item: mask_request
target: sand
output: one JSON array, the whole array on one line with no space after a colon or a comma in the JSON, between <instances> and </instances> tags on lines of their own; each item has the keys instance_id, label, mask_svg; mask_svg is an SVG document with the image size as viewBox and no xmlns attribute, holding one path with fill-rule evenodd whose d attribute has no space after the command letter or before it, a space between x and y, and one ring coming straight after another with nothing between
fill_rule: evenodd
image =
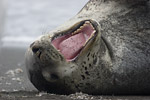
<instances>
[{"instance_id":1,"label":"sand","mask_svg":"<svg viewBox=\"0 0 150 100\"><path fill-rule=\"evenodd\" d=\"M27 77L24 61L24 56L26 49L27 48L14 47L16 48L8 47L4 47L0 49L0 100L149 100L150 98L149 96L120 96L106 95L108 96L101 95L95 96L82 93L78 93L67 95L63 95L51 94L42 92L38 92L30 82Z\"/></svg>"}]
</instances>

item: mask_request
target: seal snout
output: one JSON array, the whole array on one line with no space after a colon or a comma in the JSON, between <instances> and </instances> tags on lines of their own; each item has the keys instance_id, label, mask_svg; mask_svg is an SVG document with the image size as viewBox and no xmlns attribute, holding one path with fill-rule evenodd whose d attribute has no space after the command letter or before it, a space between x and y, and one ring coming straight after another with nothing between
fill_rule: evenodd
<instances>
[{"instance_id":1,"label":"seal snout","mask_svg":"<svg viewBox=\"0 0 150 100\"><path fill-rule=\"evenodd\" d=\"M30 46L31 49L34 54L36 54L40 59L41 52L42 54L42 49L40 45L39 46L38 41L34 41L36 42L33 42Z\"/></svg>"},{"instance_id":2,"label":"seal snout","mask_svg":"<svg viewBox=\"0 0 150 100\"><path fill-rule=\"evenodd\" d=\"M37 53L40 49L37 47L32 47L32 49L33 53Z\"/></svg>"}]
</instances>

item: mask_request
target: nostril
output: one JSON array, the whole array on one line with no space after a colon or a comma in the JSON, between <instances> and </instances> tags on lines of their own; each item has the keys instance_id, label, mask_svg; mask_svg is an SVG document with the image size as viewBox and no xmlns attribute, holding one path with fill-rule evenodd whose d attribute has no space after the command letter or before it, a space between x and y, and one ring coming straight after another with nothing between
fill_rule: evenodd
<instances>
[{"instance_id":1,"label":"nostril","mask_svg":"<svg viewBox=\"0 0 150 100\"><path fill-rule=\"evenodd\" d=\"M37 53L40 49L39 45L37 45L37 42L33 42L30 46L31 50L32 48L33 53Z\"/></svg>"},{"instance_id":2,"label":"nostril","mask_svg":"<svg viewBox=\"0 0 150 100\"><path fill-rule=\"evenodd\" d=\"M33 42L30 46L30 48L35 55L40 58L42 53L42 48L39 43L40 42L37 41Z\"/></svg>"},{"instance_id":3,"label":"nostril","mask_svg":"<svg viewBox=\"0 0 150 100\"><path fill-rule=\"evenodd\" d=\"M37 53L39 50L39 48L37 47L32 47L32 51L35 53Z\"/></svg>"}]
</instances>

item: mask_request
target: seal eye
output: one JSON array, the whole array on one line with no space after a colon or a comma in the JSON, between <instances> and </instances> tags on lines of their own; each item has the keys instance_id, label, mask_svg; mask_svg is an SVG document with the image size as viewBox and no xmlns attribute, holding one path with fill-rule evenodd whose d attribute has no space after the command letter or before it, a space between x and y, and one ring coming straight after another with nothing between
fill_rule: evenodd
<instances>
[{"instance_id":1,"label":"seal eye","mask_svg":"<svg viewBox=\"0 0 150 100\"><path fill-rule=\"evenodd\" d=\"M95 36L96 30L95 31L94 27L90 21L85 21L83 24L78 27L75 31L71 32L68 34L63 35L56 38L52 40L52 44L64 57L67 61L71 61L75 59L79 54L89 40L94 36Z\"/></svg>"}]
</instances>

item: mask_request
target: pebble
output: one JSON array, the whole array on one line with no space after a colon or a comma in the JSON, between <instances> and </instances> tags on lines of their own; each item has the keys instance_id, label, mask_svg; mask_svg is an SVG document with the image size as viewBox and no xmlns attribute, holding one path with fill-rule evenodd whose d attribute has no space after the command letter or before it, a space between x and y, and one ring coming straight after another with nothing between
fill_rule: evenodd
<instances>
[{"instance_id":1,"label":"pebble","mask_svg":"<svg viewBox=\"0 0 150 100\"><path fill-rule=\"evenodd\" d=\"M6 82L6 85L11 85L11 83Z\"/></svg>"},{"instance_id":2,"label":"pebble","mask_svg":"<svg viewBox=\"0 0 150 100\"><path fill-rule=\"evenodd\" d=\"M93 97L88 95L89 94L85 94L81 92L79 93L77 93L69 95L69 96L71 99L75 99L76 100L76 99L87 100L94 100L94 98Z\"/></svg>"},{"instance_id":3,"label":"pebble","mask_svg":"<svg viewBox=\"0 0 150 100\"><path fill-rule=\"evenodd\" d=\"M12 70L8 70L5 74L10 77L13 77L17 75L18 74L23 73L23 70L20 68L19 68Z\"/></svg>"},{"instance_id":4,"label":"pebble","mask_svg":"<svg viewBox=\"0 0 150 100\"><path fill-rule=\"evenodd\" d=\"M4 89L0 90L3 92L6 92L6 90Z\"/></svg>"},{"instance_id":5,"label":"pebble","mask_svg":"<svg viewBox=\"0 0 150 100\"><path fill-rule=\"evenodd\" d=\"M10 77L14 77L15 76L15 72L12 70L8 70L5 74Z\"/></svg>"},{"instance_id":6,"label":"pebble","mask_svg":"<svg viewBox=\"0 0 150 100\"><path fill-rule=\"evenodd\" d=\"M17 68L16 70L15 68L15 73L20 74L18 73L23 73L23 70L21 68Z\"/></svg>"},{"instance_id":7,"label":"pebble","mask_svg":"<svg viewBox=\"0 0 150 100\"><path fill-rule=\"evenodd\" d=\"M0 79L0 81L4 80L6 78L1 76Z\"/></svg>"},{"instance_id":8,"label":"pebble","mask_svg":"<svg viewBox=\"0 0 150 100\"><path fill-rule=\"evenodd\" d=\"M12 90L15 92L19 91L20 90L14 89Z\"/></svg>"},{"instance_id":9,"label":"pebble","mask_svg":"<svg viewBox=\"0 0 150 100\"><path fill-rule=\"evenodd\" d=\"M18 76L17 78L12 78L12 80L16 81L21 82L21 80Z\"/></svg>"},{"instance_id":10,"label":"pebble","mask_svg":"<svg viewBox=\"0 0 150 100\"><path fill-rule=\"evenodd\" d=\"M40 97L47 94L46 92L41 92L35 95L38 97Z\"/></svg>"}]
</instances>

